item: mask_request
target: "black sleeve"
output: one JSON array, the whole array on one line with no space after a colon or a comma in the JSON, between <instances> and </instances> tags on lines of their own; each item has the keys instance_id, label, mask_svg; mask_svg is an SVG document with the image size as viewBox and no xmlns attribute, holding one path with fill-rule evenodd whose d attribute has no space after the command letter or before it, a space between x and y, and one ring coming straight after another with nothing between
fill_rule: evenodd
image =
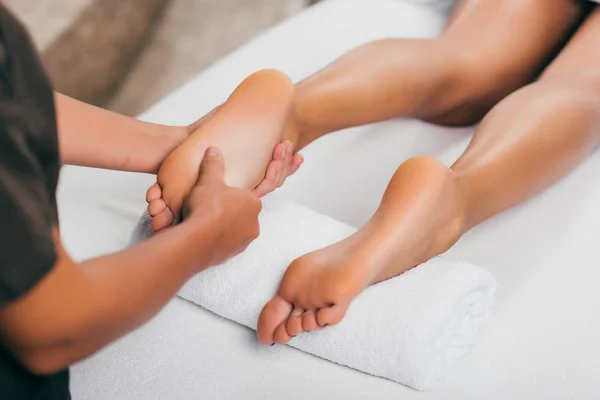
<instances>
[{"instance_id":1,"label":"black sleeve","mask_svg":"<svg viewBox=\"0 0 600 400\"><path fill-rule=\"evenodd\" d=\"M0 94L0 107L4 106L5 110L0 110L0 306L23 295L44 277L54 265L56 258L51 229L55 221L55 210L45 181L42 164L27 142L27 136L22 133L19 122L6 117L7 107L20 107Z\"/></svg>"}]
</instances>

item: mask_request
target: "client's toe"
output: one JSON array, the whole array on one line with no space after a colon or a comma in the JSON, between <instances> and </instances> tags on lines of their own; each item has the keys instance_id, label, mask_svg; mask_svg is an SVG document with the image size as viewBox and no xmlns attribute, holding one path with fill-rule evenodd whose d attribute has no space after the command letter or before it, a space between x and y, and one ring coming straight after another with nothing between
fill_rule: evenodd
<instances>
[{"instance_id":1,"label":"client's toe","mask_svg":"<svg viewBox=\"0 0 600 400\"><path fill-rule=\"evenodd\" d=\"M151 200L148 205L148 212L151 216L155 216L163 212L167 207L166 202L162 199L154 199L156 200Z\"/></svg>"},{"instance_id":2,"label":"client's toe","mask_svg":"<svg viewBox=\"0 0 600 400\"><path fill-rule=\"evenodd\" d=\"M275 329L274 338L275 342L279 343L280 344L287 344L292 338L288 333L286 329L286 322L284 321Z\"/></svg>"},{"instance_id":3,"label":"client's toe","mask_svg":"<svg viewBox=\"0 0 600 400\"><path fill-rule=\"evenodd\" d=\"M317 314L317 322L320 327L330 326L338 324L344 317L346 313L347 307L337 304L331 306L320 309Z\"/></svg>"},{"instance_id":4,"label":"client's toe","mask_svg":"<svg viewBox=\"0 0 600 400\"><path fill-rule=\"evenodd\" d=\"M162 191L160 185L156 183L150 187L147 191L146 196L146 201L149 203L154 200L156 200L162 198Z\"/></svg>"},{"instance_id":5,"label":"client's toe","mask_svg":"<svg viewBox=\"0 0 600 400\"><path fill-rule=\"evenodd\" d=\"M304 313L302 317L302 327L304 331L309 332L320 329L320 327L317 322L316 314L314 311L310 310Z\"/></svg>"},{"instance_id":6,"label":"client's toe","mask_svg":"<svg viewBox=\"0 0 600 400\"><path fill-rule=\"evenodd\" d=\"M292 310L292 305L277 295L266 304L261 313L258 320L257 335L259 340L264 344L271 344L275 342L275 332L278 326L283 325L283 324L290 314Z\"/></svg>"},{"instance_id":7,"label":"client's toe","mask_svg":"<svg viewBox=\"0 0 600 400\"><path fill-rule=\"evenodd\" d=\"M296 336L303 332L302 323L302 317L305 310L298 308L294 308L291 313L286 322L286 329L288 334L292 337Z\"/></svg>"},{"instance_id":8,"label":"client's toe","mask_svg":"<svg viewBox=\"0 0 600 400\"><path fill-rule=\"evenodd\" d=\"M169 208L165 207L163 211L157 214L152 217L152 223L151 223L154 233L160 231L172 225L174 220L173 214Z\"/></svg>"}]
</instances>

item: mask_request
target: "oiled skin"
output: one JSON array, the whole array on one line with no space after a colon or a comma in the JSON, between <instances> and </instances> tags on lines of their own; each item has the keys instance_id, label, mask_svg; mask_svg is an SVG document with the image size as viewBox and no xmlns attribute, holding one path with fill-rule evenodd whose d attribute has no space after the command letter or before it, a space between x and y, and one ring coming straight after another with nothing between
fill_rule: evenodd
<instances>
[{"instance_id":1,"label":"oiled skin","mask_svg":"<svg viewBox=\"0 0 600 400\"><path fill-rule=\"evenodd\" d=\"M294 105L302 123L296 133L295 141L299 149L327 133L349 127L399 117L412 117L447 125L468 125L482 120L468 148L450 168L430 157L416 157L403 163L395 173L374 216L354 235L338 243L295 260L288 269L275 296L264 308L258 321L258 338L264 343L287 343L294 335L339 323L352 299L366 286L397 275L448 249L470 228L542 191L574 169L600 143L600 7L590 12L591 3L566 0L465 0L460 3L443 34L437 39L389 39L370 43L351 52L296 86Z\"/></svg>"}]
</instances>

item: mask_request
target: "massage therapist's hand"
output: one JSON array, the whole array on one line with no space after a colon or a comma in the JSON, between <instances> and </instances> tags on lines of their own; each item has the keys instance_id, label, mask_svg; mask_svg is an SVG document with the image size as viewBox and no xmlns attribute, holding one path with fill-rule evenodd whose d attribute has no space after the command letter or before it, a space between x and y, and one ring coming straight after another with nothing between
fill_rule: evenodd
<instances>
[{"instance_id":1,"label":"massage therapist's hand","mask_svg":"<svg viewBox=\"0 0 600 400\"><path fill-rule=\"evenodd\" d=\"M174 150L164 161L157 172L157 182L146 191L146 200L148 204L147 210L152 218L152 227L155 232L168 228L181 216L181 206L184 199L188 194L193 182L192 174L196 175L196 167L192 165L185 165L180 161L172 161L186 159L193 161L199 159L200 154L190 154L190 147L184 143L182 146ZM286 139L277 144L274 148L268 147L262 149L270 152L271 158L263 171L262 180L254 187L247 187L256 196L260 198L282 186L286 178L296 172L304 160L300 154L293 154L292 140ZM195 132L214 116L219 108L218 107L185 129L186 135L192 134L197 136ZM177 182L169 183L179 180L182 172L186 173L188 177L178 190L174 190L166 186L177 186ZM171 191L169 205L163 197L163 190ZM286 126L283 138L290 131ZM239 173L240 163L234 165ZM181 172L180 167L188 170ZM198 139L189 139L194 142ZM257 164L254 168L260 168Z\"/></svg>"},{"instance_id":2,"label":"massage therapist's hand","mask_svg":"<svg viewBox=\"0 0 600 400\"><path fill-rule=\"evenodd\" d=\"M304 160L301 154L294 154L294 147L291 140L284 140L273 149L273 154L272 159L267 166L264 179L253 189L253 193L258 197L262 197L281 187L287 178L295 173L300 167ZM185 128L185 137L189 136L203 124L213 117L220 105L210 112ZM286 128L286 133L283 137L289 137L288 132L295 137L297 128L293 122L295 119L290 116Z\"/></svg>"},{"instance_id":3,"label":"massage therapist's hand","mask_svg":"<svg viewBox=\"0 0 600 400\"><path fill-rule=\"evenodd\" d=\"M241 252L259 235L259 226L258 217L262 206L260 200L250 191L227 186L224 182L224 174L225 168L223 156L218 148L209 146L200 166L199 177L196 185L191 191L183 206L183 214L184 220L210 218L211 223L212 256L208 263L213 266L220 264Z\"/></svg>"}]
</instances>

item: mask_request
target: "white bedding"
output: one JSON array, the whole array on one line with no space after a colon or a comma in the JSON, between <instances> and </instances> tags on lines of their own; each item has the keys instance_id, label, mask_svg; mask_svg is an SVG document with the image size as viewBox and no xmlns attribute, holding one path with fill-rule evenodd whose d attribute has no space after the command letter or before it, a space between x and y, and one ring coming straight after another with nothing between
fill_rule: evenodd
<instances>
[{"instance_id":1,"label":"white bedding","mask_svg":"<svg viewBox=\"0 0 600 400\"><path fill-rule=\"evenodd\" d=\"M451 257L486 267L498 278L497 303L492 317L483 331L479 343L443 389L430 393L420 393L389 381L373 377L327 362L285 346L261 347L251 331L177 298L148 324L72 369L73 399L248 399L361 398L444 399L599 399L600 353L599 284L600 198L600 153L594 155L568 178L539 197L472 230L450 252ZM330 0L277 27L220 62L145 114L145 119L167 123L187 123L220 102L247 74L264 67L280 68L298 80L360 43L386 36L435 36L444 24L444 16L423 7L390 0ZM277 194L358 227L374 210L389 178L401 161L416 154L431 154L451 163L467 143L472 129L448 129L408 120L399 120L332 135L305 150L306 164ZM59 191L61 230L66 247L77 260L123 249L145 204L144 191L153 180L152 176L68 167L63 170Z\"/></svg>"}]
</instances>

